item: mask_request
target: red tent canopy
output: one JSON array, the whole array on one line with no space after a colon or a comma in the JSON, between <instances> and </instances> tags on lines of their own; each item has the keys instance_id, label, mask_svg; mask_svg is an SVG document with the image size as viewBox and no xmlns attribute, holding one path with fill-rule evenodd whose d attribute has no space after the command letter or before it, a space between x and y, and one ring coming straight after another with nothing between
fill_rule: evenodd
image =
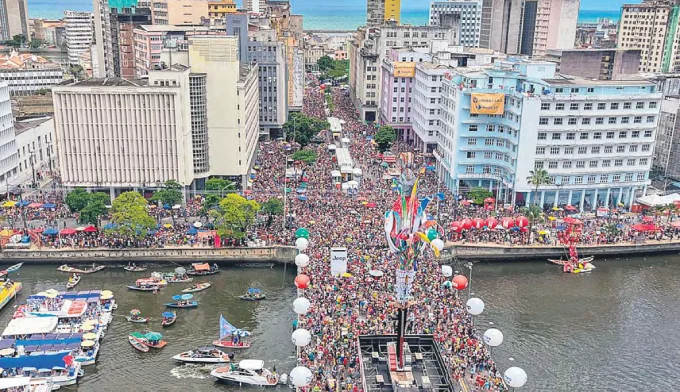
<instances>
[{"instance_id":1,"label":"red tent canopy","mask_svg":"<svg viewBox=\"0 0 680 392\"><path fill-rule=\"evenodd\" d=\"M570 211L573 211L577 209L577 208L571 205L568 205L563 208Z\"/></svg>"},{"instance_id":2,"label":"red tent canopy","mask_svg":"<svg viewBox=\"0 0 680 392\"><path fill-rule=\"evenodd\" d=\"M27 206L29 208L40 208L42 205L42 203L32 203Z\"/></svg>"},{"instance_id":3,"label":"red tent canopy","mask_svg":"<svg viewBox=\"0 0 680 392\"><path fill-rule=\"evenodd\" d=\"M565 223L569 224L580 225L584 223L581 220L570 217L566 217L564 220Z\"/></svg>"},{"instance_id":4,"label":"red tent canopy","mask_svg":"<svg viewBox=\"0 0 680 392\"><path fill-rule=\"evenodd\" d=\"M652 231L656 231L657 227L653 224L637 224L632 226L631 225L631 229L638 231L645 232Z\"/></svg>"},{"instance_id":5,"label":"red tent canopy","mask_svg":"<svg viewBox=\"0 0 680 392\"><path fill-rule=\"evenodd\" d=\"M97 229L93 226L90 226L86 227L83 231L88 233L92 233L97 232Z\"/></svg>"},{"instance_id":6,"label":"red tent canopy","mask_svg":"<svg viewBox=\"0 0 680 392\"><path fill-rule=\"evenodd\" d=\"M60 235L72 235L76 233L76 230L71 228L66 228L60 231Z\"/></svg>"}]
</instances>

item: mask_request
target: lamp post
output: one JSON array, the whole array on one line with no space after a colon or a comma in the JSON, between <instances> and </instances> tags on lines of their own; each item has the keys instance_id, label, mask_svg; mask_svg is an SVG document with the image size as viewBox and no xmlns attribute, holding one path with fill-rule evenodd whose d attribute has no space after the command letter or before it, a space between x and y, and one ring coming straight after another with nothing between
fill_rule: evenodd
<instances>
[{"instance_id":1,"label":"lamp post","mask_svg":"<svg viewBox=\"0 0 680 392\"><path fill-rule=\"evenodd\" d=\"M33 188L37 188L36 181L36 175L35 171L34 162L35 151L30 151L30 155L29 158L32 170L32 182Z\"/></svg>"},{"instance_id":2,"label":"lamp post","mask_svg":"<svg viewBox=\"0 0 680 392\"><path fill-rule=\"evenodd\" d=\"M469 277L468 292L468 297L470 297L472 282L472 275L473 263L471 262L467 262L466 265L466 267L468 267L470 271Z\"/></svg>"}]
</instances>

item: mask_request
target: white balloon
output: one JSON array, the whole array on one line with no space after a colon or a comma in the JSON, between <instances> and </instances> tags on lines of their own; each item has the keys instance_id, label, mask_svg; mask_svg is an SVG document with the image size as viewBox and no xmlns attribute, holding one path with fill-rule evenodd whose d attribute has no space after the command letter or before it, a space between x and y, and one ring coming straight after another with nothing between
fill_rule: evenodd
<instances>
[{"instance_id":1,"label":"white balloon","mask_svg":"<svg viewBox=\"0 0 680 392\"><path fill-rule=\"evenodd\" d=\"M466 302L468 312L473 315L478 315L482 313L484 309L485 305L483 301L481 299L477 298L471 298Z\"/></svg>"},{"instance_id":2,"label":"white balloon","mask_svg":"<svg viewBox=\"0 0 680 392\"><path fill-rule=\"evenodd\" d=\"M526 383L528 379L526 372L522 369L518 367L510 367L505 371L504 375L504 379L506 383L510 386L514 388L519 388L523 387Z\"/></svg>"},{"instance_id":3,"label":"white balloon","mask_svg":"<svg viewBox=\"0 0 680 392\"><path fill-rule=\"evenodd\" d=\"M311 334L308 330L304 329L298 329L293 332L293 333L291 337L293 344L294 344L299 347L303 347L309 345L311 341Z\"/></svg>"},{"instance_id":4,"label":"white balloon","mask_svg":"<svg viewBox=\"0 0 680 392\"><path fill-rule=\"evenodd\" d=\"M308 312L311 305L310 301L307 298L303 297L299 297L294 300L293 305L294 311L299 315L303 315L307 313Z\"/></svg>"},{"instance_id":5,"label":"white balloon","mask_svg":"<svg viewBox=\"0 0 680 392\"><path fill-rule=\"evenodd\" d=\"M300 253L295 258L295 264L299 267L304 268L308 266L309 264L309 260L310 260L308 255Z\"/></svg>"},{"instance_id":6,"label":"white balloon","mask_svg":"<svg viewBox=\"0 0 680 392\"><path fill-rule=\"evenodd\" d=\"M302 366L298 366L293 368L289 374L289 377L293 385L297 387L304 387L310 384L313 378L311 370L306 367Z\"/></svg>"},{"instance_id":7,"label":"white balloon","mask_svg":"<svg viewBox=\"0 0 680 392\"><path fill-rule=\"evenodd\" d=\"M444 247L445 245L442 239L437 238L431 241L432 248L433 247L440 251L445 248Z\"/></svg>"},{"instance_id":8,"label":"white balloon","mask_svg":"<svg viewBox=\"0 0 680 392\"><path fill-rule=\"evenodd\" d=\"M305 238L298 238L295 243L296 248L301 251L303 251L308 248L309 242L306 238Z\"/></svg>"},{"instance_id":9,"label":"white balloon","mask_svg":"<svg viewBox=\"0 0 680 392\"><path fill-rule=\"evenodd\" d=\"M442 275L447 278L452 276L453 274L452 266L444 265L441 267L442 271Z\"/></svg>"},{"instance_id":10,"label":"white balloon","mask_svg":"<svg viewBox=\"0 0 680 392\"><path fill-rule=\"evenodd\" d=\"M483 341L488 345L492 347L496 347L500 345L503 341L503 335L501 331L495 328L487 329L483 335Z\"/></svg>"}]
</instances>

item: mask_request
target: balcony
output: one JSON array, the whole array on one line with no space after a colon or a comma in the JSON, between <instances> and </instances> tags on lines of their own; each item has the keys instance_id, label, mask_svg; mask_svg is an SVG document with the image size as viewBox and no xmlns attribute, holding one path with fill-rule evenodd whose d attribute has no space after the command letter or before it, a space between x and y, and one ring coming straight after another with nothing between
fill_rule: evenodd
<instances>
[{"instance_id":1,"label":"balcony","mask_svg":"<svg viewBox=\"0 0 680 392\"><path fill-rule=\"evenodd\" d=\"M471 179L486 180L491 180L502 181L503 185L509 188L512 188L512 184L505 179L498 175L493 174L489 173L490 174L478 173L458 173L457 175L458 179L463 180Z\"/></svg>"}]
</instances>

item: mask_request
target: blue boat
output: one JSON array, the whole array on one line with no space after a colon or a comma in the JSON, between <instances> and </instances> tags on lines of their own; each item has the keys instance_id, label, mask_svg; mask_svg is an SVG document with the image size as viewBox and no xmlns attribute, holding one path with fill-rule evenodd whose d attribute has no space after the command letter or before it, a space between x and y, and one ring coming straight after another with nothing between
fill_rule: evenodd
<instances>
[{"instance_id":1,"label":"blue boat","mask_svg":"<svg viewBox=\"0 0 680 392\"><path fill-rule=\"evenodd\" d=\"M197 308L198 306L198 301L182 301L184 302L166 303L165 306L171 308Z\"/></svg>"}]
</instances>

